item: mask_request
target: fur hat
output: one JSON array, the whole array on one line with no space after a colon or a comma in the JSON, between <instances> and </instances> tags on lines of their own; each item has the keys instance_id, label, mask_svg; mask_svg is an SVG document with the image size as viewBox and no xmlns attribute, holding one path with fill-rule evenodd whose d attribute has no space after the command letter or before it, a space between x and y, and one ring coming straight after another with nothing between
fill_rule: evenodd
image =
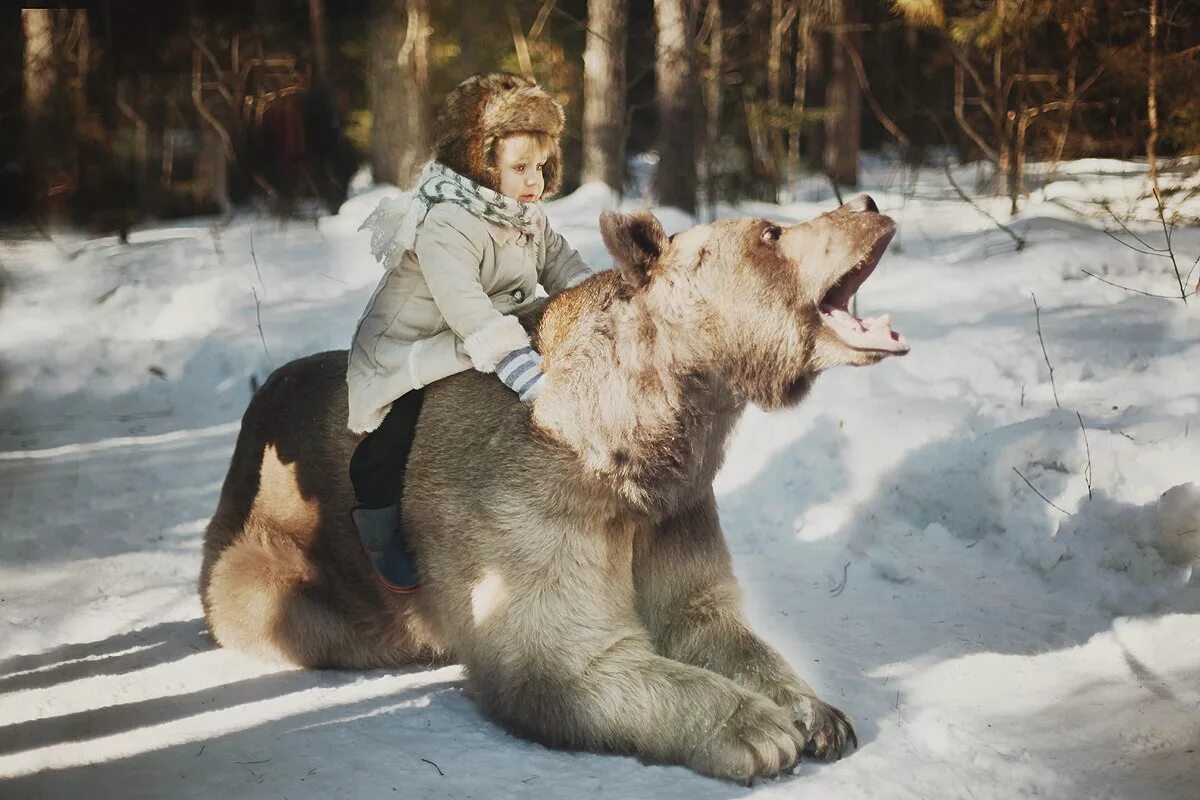
<instances>
[{"instance_id":1,"label":"fur hat","mask_svg":"<svg viewBox=\"0 0 1200 800\"><path fill-rule=\"evenodd\" d=\"M522 133L544 134L554 142L543 169L545 198L560 190L562 177L562 159L559 141L564 125L563 108L532 80L511 73L497 72L472 76L453 89L446 97L436 119L434 131L434 147L436 160L462 175L499 192L499 172L496 165L497 143L502 137Z\"/></svg>"}]
</instances>

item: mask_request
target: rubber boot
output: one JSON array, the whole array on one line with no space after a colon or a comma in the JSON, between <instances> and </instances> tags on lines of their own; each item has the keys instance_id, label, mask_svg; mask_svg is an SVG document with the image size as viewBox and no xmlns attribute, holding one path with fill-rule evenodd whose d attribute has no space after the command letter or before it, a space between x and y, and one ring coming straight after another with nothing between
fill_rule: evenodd
<instances>
[{"instance_id":1,"label":"rubber boot","mask_svg":"<svg viewBox=\"0 0 1200 800\"><path fill-rule=\"evenodd\" d=\"M355 507L352 511L352 516L359 540L373 566L377 579L390 591L404 593L414 592L419 586L420 580L414 558L407 548L400 522L397 503L384 508L374 509Z\"/></svg>"}]
</instances>

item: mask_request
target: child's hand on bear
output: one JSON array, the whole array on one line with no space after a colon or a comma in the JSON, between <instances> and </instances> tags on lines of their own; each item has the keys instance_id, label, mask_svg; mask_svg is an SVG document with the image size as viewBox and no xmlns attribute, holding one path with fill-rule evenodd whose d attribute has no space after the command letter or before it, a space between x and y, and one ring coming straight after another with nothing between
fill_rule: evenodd
<instances>
[{"instance_id":1,"label":"child's hand on bear","mask_svg":"<svg viewBox=\"0 0 1200 800\"><path fill-rule=\"evenodd\" d=\"M495 372L508 387L518 394L520 400L530 405L544 389L544 374L541 369L541 356L529 345L511 352L497 363Z\"/></svg>"}]
</instances>

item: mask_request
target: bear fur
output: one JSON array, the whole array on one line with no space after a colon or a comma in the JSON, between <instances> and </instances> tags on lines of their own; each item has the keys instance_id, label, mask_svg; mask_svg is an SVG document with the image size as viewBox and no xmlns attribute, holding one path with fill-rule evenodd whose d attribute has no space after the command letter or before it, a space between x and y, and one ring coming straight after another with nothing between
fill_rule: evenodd
<instances>
[{"instance_id":1,"label":"bear fur","mask_svg":"<svg viewBox=\"0 0 1200 800\"><path fill-rule=\"evenodd\" d=\"M779 653L748 628L711 486L731 430L749 401L771 410L799 403L820 371L839 364L866 365L907 350L900 339L871 348L850 347L826 317L831 304L841 307L876 265L895 227L865 197L807 223L781 228L766 220L725 220L667 237L653 215L604 213L600 227L618 266L568 290L523 319L543 357L547 388L531 408L522 404L494 376L468 371L428 387L411 454L401 506L424 586L411 596L388 593L374 580L351 527L352 494L345 467L359 437L347 431L343 351L310 355L279 368L250 401L216 512L206 532L200 590L209 628L218 644L313 668L360 668L462 662L468 689L483 712L510 731L550 746L631 754L650 762L686 765L704 774L742 781L787 771L803 755L834 760L855 742L850 720L817 697Z\"/></svg>"}]
</instances>

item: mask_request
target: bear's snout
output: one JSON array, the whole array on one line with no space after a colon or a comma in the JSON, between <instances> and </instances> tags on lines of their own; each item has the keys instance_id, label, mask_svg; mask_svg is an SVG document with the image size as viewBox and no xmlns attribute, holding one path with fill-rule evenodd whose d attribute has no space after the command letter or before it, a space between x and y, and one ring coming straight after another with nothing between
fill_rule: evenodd
<instances>
[{"instance_id":1,"label":"bear's snout","mask_svg":"<svg viewBox=\"0 0 1200 800\"><path fill-rule=\"evenodd\" d=\"M862 212L879 213L878 207L872 197L864 193L842 205L840 210L851 212Z\"/></svg>"}]
</instances>

